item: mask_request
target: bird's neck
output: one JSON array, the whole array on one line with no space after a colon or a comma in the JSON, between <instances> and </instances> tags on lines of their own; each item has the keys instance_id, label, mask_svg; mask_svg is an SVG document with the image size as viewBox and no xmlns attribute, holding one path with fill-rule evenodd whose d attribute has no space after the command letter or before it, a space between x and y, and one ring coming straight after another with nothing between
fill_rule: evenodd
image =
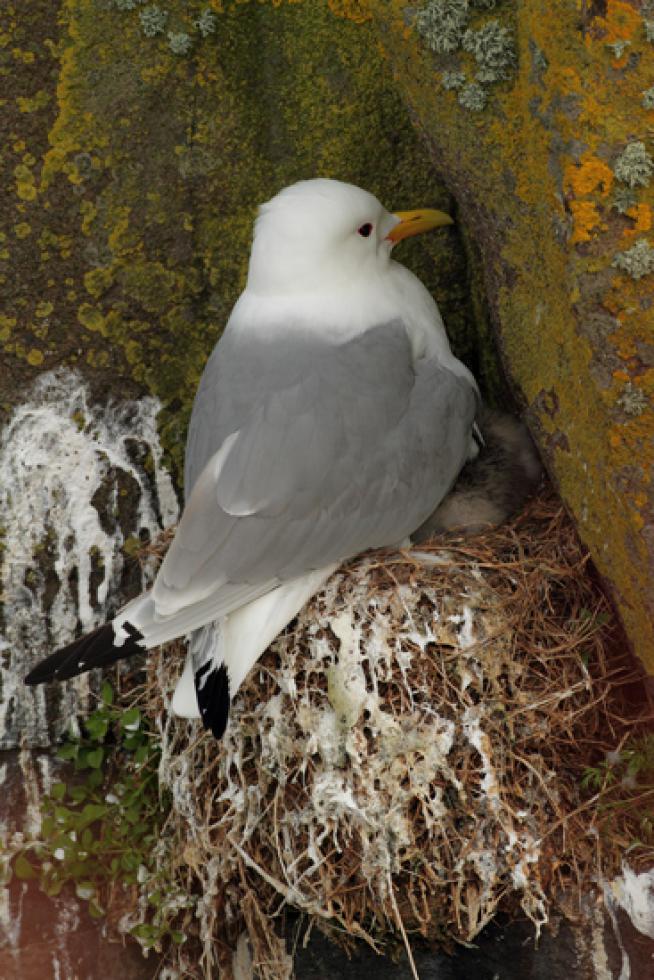
<instances>
[{"instance_id":1,"label":"bird's neck","mask_svg":"<svg viewBox=\"0 0 654 980\"><path fill-rule=\"evenodd\" d=\"M442 361L453 359L447 337L437 305L422 283L408 269L392 260L379 270L372 270L346 283L325 281L319 287L279 291L258 289L250 283L237 303L230 319L231 329L274 330L276 324L286 329L296 326L312 330L321 335L329 334L345 342L375 325L398 319L404 323L412 345L414 360L427 356L436 356Z\"/></svg>"}]
</instances>

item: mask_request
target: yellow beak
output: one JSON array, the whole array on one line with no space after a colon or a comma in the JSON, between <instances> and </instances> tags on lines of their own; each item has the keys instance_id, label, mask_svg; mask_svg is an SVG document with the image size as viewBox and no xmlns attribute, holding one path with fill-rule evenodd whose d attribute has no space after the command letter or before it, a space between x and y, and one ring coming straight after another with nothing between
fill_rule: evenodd
<instances>
[{"instance_id":1,"label":"yellow beak","mask_svg":"<svg viewBox=\"0 0 654 980\"><path fill-rule=\"evenodd\" d=\"M385 236L394 244L405 238L443 226L455 223L452 218L444 212L431 209L419 209L419 210L395 212L395 216L400 219L398 224Z\"/></svg>"}]
</instances>

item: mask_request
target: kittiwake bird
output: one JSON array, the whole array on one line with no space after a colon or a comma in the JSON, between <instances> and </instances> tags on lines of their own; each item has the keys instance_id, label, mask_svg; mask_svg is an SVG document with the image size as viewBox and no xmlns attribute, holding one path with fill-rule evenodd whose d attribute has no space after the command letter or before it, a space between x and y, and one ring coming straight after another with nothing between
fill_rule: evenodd
<instances>
[{"instance_id":1,"label":"kittiwake bird","mask_svg":"<svg viewBox=\"0 0 654 980\"><path fill-rule=\"evenodd\" d=\"M475 419L481 400L469 369L453 355L436 302L418 278L390 256L395 245L407 237L451 223L450 217L434 209L389 213L371 193L334 179L311 179L289 186L260 208L256 222L246 285L204 370L195 399L187 441L185 471L186 506L152 588L128 602L111 621L46 658L25 679L29 685L64 679L190 634L188 658L171 706L184 717L198 717L220 739L227 724L230 700L259 656L343 561L368 549L400 545L429 518L453 485L463 465L476 454Z\"/></svg>"}]
</instances>

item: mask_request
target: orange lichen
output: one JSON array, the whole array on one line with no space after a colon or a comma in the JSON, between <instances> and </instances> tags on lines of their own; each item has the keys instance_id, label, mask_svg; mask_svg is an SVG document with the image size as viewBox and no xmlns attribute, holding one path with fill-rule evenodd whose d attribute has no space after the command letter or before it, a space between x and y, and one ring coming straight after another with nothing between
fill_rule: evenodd
<instances>
[{"instance_id":1,"label":"orange lichen","mask_svg":"<svg viewBox=\"0 0 654 980\"><path fill-rule=\"evenodd\" d=\"M587 151L578 162L574 160L568 164L564 173L564 186L568 192L580 198L587 198L591 195L603 199L607 197L614 183L614 174L608 165L596 155ZM570 240L572 244L589 241L597 230L606 230L607 225L603 224L595 201L586 199L578 200L569 201L569 207L573 220L573 231Z\"/></svg>"},{"instance_id":2,"label":"orange lichen","mask_svg":"<svg viewBox=\"0 0 654 980\"><path fill-rule=\"evenodd\" d=\"M624 52L619 56L614 57L611 63L612 67L616 70L620 70L626 67L630 60L630 53L628 48L625 48Z\"/></svg>"},{"instance_id":3,"label":"orange lichen","mask_svg":"<svg viewBox=\"0 0 654 980\"><path fill-rule=\"evenodd\" d=\"M642 202L629 209L625 212L628 217L634 219L635 224L630 228L623 230L623 237L632 237L638 235L639 233L648 231L652 226L652 214L651 207L646 203Z\"/></svg>"},{"instance_id":4,"label":"orange lichen","mask_svg":"<svg viewBox=\"0 0 654 980\"><path fill-rule=\"evenodd\" d=\"M615 427L613 414L626 385L636 385L650 397L643 385L642 345L652 343L646 303L654 288L654 275L635 280L610 265L625 240L652 234L650 188L637 188L632 211L619 210L627 189L610 168L630 141L646 138L650 114L642 104L643 92L651 86L649 47L636 5L609 0L603 19L585 4L581 24L579 7L560 0L523 5L511 21L520 53L519 77L492 96L485 111L472 118L457 106L456 99L433 84L434 59L415 35L407 36L406 0L370 1L398 80L419 124L433 144L455 191L461 191L462 210L485 258L495 269L505 263L514 275L510 286L490 287L490 299L511 373L538 419L543 451L600 569L619 596L636 596L638 601L621 604L625 623L642 660L654 671L653 609L643 577L653 557L634 520L634 494L642 490L645 481L625 492L625 506L617 507L610 479L636 459L650 463L654 417L645 398L639 415L629 414ZM623 369L613 385L603 382L615 364ZM479 229L475 220L478 207L487 215L488 227ZM549 416L547 392L556 395L556 417ZM612 68L612 54L627 55L619 72ZM561 232L571 216L573 228L565 240ZM594 325L610 331L599 340Z\"/></svg>"},{"instance_id":5,"label":"orange lichen","mask_svg":"<svg viewBox=\"0 0 654 980\"><path fill-rule=\"evenodd\" d=\"M564 179L565 186L570 188L576 196L598 193L603 197L608 196L614 181L614 174L610 167L598 157L590 153L585 153L579 163L572 162L566 167Z\"/></svg>"},{"instance_id":6,"label":"orange lichen","mask_svg":"<svg viewBox=\"0 0 654 980\"><path fill-rule=\"evenodd\" d=\"M596 23L607 32L602 40L606 43L610 43L632 39L642 24L641 14L632 6L619 0L608 0L607 5L606 16L597 18Z\"/></svg>"},{"instance_id":7,"label":"orange lichen","mask_svg":"<svg viewBox=\"0 0 654 980\"><path fill-rule=\"evenodd\" d=\"M371 14L368 8L365 0L327 0L330 11L337 16L350 20L358 24L364 23L371 19Z\"/></svg>"},{"instance_id":8,"label":"orange lichen","mask_svg":"<svg viewBox=\"0 0 654 980\"><path fill-rule=\"evenodd\" d=\"M571 201L569 205L573 220L573 233L570 240L574 244L591 240L593 230L597 229L600 225L600 217L595 204L591 201Z\"/></svg>"}]
</instances>

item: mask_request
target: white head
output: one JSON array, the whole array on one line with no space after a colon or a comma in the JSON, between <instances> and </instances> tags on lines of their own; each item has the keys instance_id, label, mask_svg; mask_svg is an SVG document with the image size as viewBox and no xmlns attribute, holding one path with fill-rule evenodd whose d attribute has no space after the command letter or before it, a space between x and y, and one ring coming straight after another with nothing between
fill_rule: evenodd
<instances>
[{"instance_id":1,"label":"white head","mask_svg":"<svg viewBox=\"0 0 654 980\"><path fill-rule=\"evenodd\" d=\"M383 274L388 265L392 247L399 238L451 221L439 212L407 212L396 214L388 212L372 194L355 186L332 179L319 178L299 182L286 188L261 207L256 221L248 275L248 290L258 293L283 294L302 292L329 287L342 288L364 276Z\"/></svg>"}]
</instances>

